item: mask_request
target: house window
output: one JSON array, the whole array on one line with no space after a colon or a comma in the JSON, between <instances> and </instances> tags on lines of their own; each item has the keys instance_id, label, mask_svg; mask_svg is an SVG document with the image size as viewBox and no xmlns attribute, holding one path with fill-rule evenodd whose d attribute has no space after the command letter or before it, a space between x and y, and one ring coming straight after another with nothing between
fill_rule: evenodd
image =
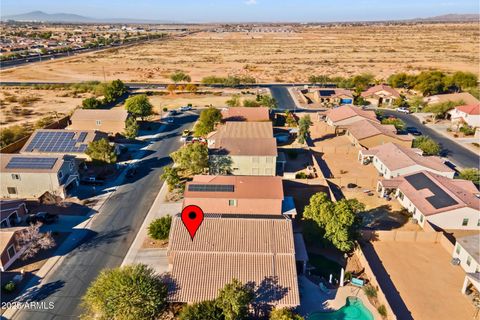
<instances>
[{"instance_id":1,"label":"house window","mask_svg":"<svg viewBox=\"0 0 480 320\"><path fill-rule=\"evenodd\" d=\"M423 215L420 215L420 221L422 224L424 219Z\"/></svg>"},{"instance_id":2,"label":"house window","mask_svg":"<svg viewBox=\"0 0 480 320\"><path fill-rule=\"evenodd\" d=\"M8 253L9 259L11 259L15 256L16 252L13 244L9 246L7 251Z\"/></svg>"},{"instance_id":3,"label":"house window","mask_svg":"<svg viewBox=\"0 0 480 320\"><path fill-rule=\"evenodd\" d=\"M20 180L20 175L18 174L11 174L12 180Z\"/></svg>"},{"instance_id":4,"label":"house window","mask_svg":"<svg viewBox=\"0 0 480 320\"><path fill-rule=\"evenodd\" d=\"M229 200L229 206L236 206L237 205L237 201L235 200Z\"/></svg>"},{"instance_id":5,"label":"house window","mask_svg":"<svg viewBox=\"0 0 480 320\"><path fill-rule=\"evenodd\" d=\"M412 212L414 216L416 213L416 209L414 206Z\"/></svg>"},{"instance_id":6,"label":"house window","mask_svg":"<svg viewBox=\"0 0 480 320\"><path fill-rule=\"evenodd\" d=\"M456 253L459 254L460 254L461 248L459 244L457 244L456 249Z\"/></svg>"},{"instance_id":7,"label":"house window","mask_svg":"<svg viewBox=\"0 0 480 320\"><path fill-rule=\"evenodd\" d=\"M480 218L477 222L477 226L480 227Z\"/></svg>"},{"instance_id":8,"label":"house window","mask_svg":"<svg viewBox=\"0 0 480 320\"><path fill-rule=\"evenodd\" d=\"M462 222L462 226L467 226L469 221L469 219L468 218L464 218Z\"/></svg>"},{"instance_id":9,"label":"house window","mask_svg":"<svg viewBox=\"0 0 480 320\"><path fill-rule=\"evenodd\" d=\"M7 187L7 190L8 194L15 195L13 194L17 194L17 189L14 187Z\"/></svg>"},{"instance_id":10,"label":"house window","mask_svg":"<svg viewBox=\"0 0 480 320\"><path fill-rule=\"evenodd\" d=\"M471 256L468 256L466 263L468 267L469 266L471 265L471 260L472 260Z\"/></svg>"},{"instance_id":11,"label":"house window","mask_svg":"<svg viewBox=\"0 0 480 320\"><path fill-rule=\"evenodd\" d=\"M402 200L404 200L404 195L400 190L398 193L398 197Z\"/></svg>"},{"instance_id":12,"label":"house window","mask_svg":"<svg viewBox=\"0 0 480 320\"><path fill-rule=\"evenodd\" d=\"M99 126L103 123L102 122L101 120L96 120L96 125Z\"/></svg>"}]
</instances>

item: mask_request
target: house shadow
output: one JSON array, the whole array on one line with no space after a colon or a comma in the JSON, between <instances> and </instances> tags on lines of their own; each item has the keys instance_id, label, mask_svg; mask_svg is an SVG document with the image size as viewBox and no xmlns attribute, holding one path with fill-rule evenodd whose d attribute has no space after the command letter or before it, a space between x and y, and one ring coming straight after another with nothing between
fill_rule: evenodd
<instances>
[{"instance_id":1,"label":"house shadow","mask_svg":"<svg viewBox=\"0 0 480 320\"><path fill-rule=\"evenodd\" d=\"M74 254L91 250L99 247L102 245L113 243L117 241L117 239L127 235L130 231L130 227L123 227L118 229L99 233L88 229L84 229L86 234L84 236L81 244L77 246L75 251L71 252Z\"/></svg>"},{"instance_id":2,"label":"house shadow","mask_svg":"<svg viewBox=\"0 0 480 320\"><path fill-rule=\"evenodd\" d=\"M55 281L40 285L33 286L29 288L21 295L14 300L20 302L24 302L41 301L46 299L50 296L54 294L64 287L66 281L60 280ZM41 278L38 278L38 282L40 282Z\"/></svg>"},{"instance_id":3,"label":"house shadow","mask_svg":"<svg viewBox=\"0 0 480 320\"><path fill-rule=\"evenodd\" d=\"M328 179L328 178L332 178L334 177L333 174L327 164L323 158L324 153L319 152L314 150L312 150L312 154L315 159L316 159L321 171L322 171L323 176Z\"/></svg>"},{"instance_id":4,"label":"house shadow","mask_svg":"<svg viewBox=\"0 0 480 320\"><path fill-rule=\"evenodd\" d=\"M412 314L401 297L398 291L385 268L380 258L377 254L373 246L370 242L362 242L362 249L381 288L386 297L387 300L397 318L397 319L408 320L413 320Z\"/></svg>"}]
</instances>

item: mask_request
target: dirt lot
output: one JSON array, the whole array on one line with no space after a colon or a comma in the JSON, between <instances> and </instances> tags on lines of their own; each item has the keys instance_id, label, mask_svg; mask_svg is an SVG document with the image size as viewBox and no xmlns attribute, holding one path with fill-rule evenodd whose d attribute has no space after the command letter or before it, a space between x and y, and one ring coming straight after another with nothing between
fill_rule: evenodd
<instances>
[{"instance_id":1,"label":"dirt lot","mask_svg":"<svg viewBox=\"0 0 480 320\"><path fill-rule=\"evenodd\" d=\"M375 251L401 297L414 319L434 319L438 320L463 319L472 319L475 312L472 303L461 292L465 274L461 267L450 265L451 256L440 244L411 242L392 242L378 241L373 243Z\"/></svg>"},{"instance_id":2,"label":"dirt lot","mask_svg":"<svg viewBox=\"0 0 480 320\"><path fill-rule=\"evenodd\" d=\"M1 87L0 94L0 125L10 125L23 124L28 122L32 123L46 116L54 116L56 111L60 119L64 115L69 113L78 106L80 106L83 99L91 94L74 94L69 90L37 90L21 87L17 88L5 87Z\"/></svg>"},{"instance_id":3,"label":"dirt lot","mask_svg":"<svg viewBox=\"0 0 480 320\"><path fill-rule=\"evenodd\" d=\"M159 82L168 80L169 74L178 69L188 72L195 82L206 76L249 75L254 77L260 82L291 82L306 81L311 74L350 75L368 71L380 77L385 77L394 72L401 71L417 71L432 68L471 71L477 73L480 53L477 45L480 31L478 23L460 24L377 25L373 26L314 26L298 27L294 33L285 34L265 33L242 33L232 32L224 33L202 32L187 37L141 45L125 49L115 49L99 52L2 71L0 75L3 81L59 81L104 80L103 67L107 81L118 78L126 81Z\"/></svg>"}]
</instances>

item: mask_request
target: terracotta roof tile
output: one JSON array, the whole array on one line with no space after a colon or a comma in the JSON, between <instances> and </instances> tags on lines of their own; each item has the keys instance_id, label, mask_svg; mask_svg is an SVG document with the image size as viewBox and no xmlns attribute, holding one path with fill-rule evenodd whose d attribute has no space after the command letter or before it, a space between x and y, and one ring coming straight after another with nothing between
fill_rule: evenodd
<instances>
[{"instance_id":1,"label":"terracotta roof tile","mask_svg":"<svg viewBox=\"0 0 480 320\"><path fill-rule=\"evenodd\" d=\"M389 86L384 84L379 84L381 85L376 85L370 88L361 94L362 97L368 97L374 95L378 92L381 91L385 91L389 93L391 95L399 99L400 95L396 90Z\"/></svg>"},{"instance_id":2,"label":"terracotta roof tile","mask_svg":"<svg viewBox=\"0 0 480 320\"><path fill-rule=\"evenodd\" d=\"M269 114L269 109L265 107L256 107L258 108L250 107L232 107L230 108L225 108L221 110L222 116L224 121L252 121L256 122L261 121L270 121Z\"/></svg>"},{"instance_id":3,"label":"terracotta roof tile","mask_svg":"<svg viewBox=\"0 0 480 320\"><path fill-rule=\"evenodd\" d=\"M342 121L343 120L357 116L363 117L372 121L379 122L376 117L375 112L370 110L363 110L358 107L346 105L336 108L330 109L326 112L326 116L334 122Z\"/></svg>"}]
</instances>

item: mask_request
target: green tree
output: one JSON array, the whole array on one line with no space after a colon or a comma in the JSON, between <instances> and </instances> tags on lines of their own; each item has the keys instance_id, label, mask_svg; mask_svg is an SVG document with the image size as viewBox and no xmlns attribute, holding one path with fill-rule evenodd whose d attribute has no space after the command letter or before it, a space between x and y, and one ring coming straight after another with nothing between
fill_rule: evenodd
<instances>
[{"instance_id":1,"label":"green tree","mask_svg":"<svg viewBox=\"0 0 480 320\"><path fill-rule=\"evenodd\" d=\"M285 308L281 308L279 309L275 309L271 311L269 318L269 320L302 320L305 319L301 316L294 313L291 309Z\"/></svg>"},{"instance_id":2,"label":"green tree","mask_svg":"<svg viewBox=\"0 0 480 320\"><path fill-rule=\"evenodd\" d=\"M126 138L130 139L134 139L136 138L138 134L139 126L135 118L133 117L128 117L126 121L125 130L124 134Z\"/></svg>"},{"instance_id":3,"label":"green tree","mask_svg":"<svg viewBox=\"0 0 480 320\"><path fill-rule=\"evenodd\" d=\"M455 107L463 104L465 103L462 100L458 101L449 101L438 103L428 105L423 108L423 111L428 113L429 112L434 114L434 120L438 119L439 118L445 118L447 112L454 108Z\"/></svg>"},{"instance_id":4,"label":"green tree","mask_svg":"<svg viewBox=\"0 0 480 320\"><path fill-rule=\"evenodd\" d=\"M204 169L208 167L208 148L206 145L199 143L192 143L184 146L170 155L175 162L178 166L178 169L182 171L188 175L193 175L203 173Z\"/></svg>"},{"instance_id":5,"label":"green tree","mask_svg":"<svg viewBox=\"0 0 480 320\"><path fill-rule=\"evenodd\" d=\"M230 99L226 101L226 104L230 107L239 107L241 105L240 96L238 94L234 94Z\"/></svg>"},{"instance_id":6,"label":"green tree","mask_svg":"<svg viewBox=\"0 0 480 320\"><path fill-rule=\"evenodd\" d=\"M222 115L220 110L213 107L209 107L209 108L202 110L201 115L200 113L199 119L194 129L196 136L204 136L213 131L215 127L216 123L220 122L222 118Z\"/></svg>"},{"instance_id":7,"label":"green tree","mask_svg":"<svg viewBox=\"0 0 480 320\"><path fill-rule=\"evenodd\" d=\"M156 219L151 222L148 227L148 235L153 239L159 240L163 240L168 239L171 226L172 218L170 215L166 215L166 216L159 218Z\"/></svg>"},{"instance_id":8,"label":"green tree","mask_svg":"<svg viewBox=\"0 0 480 320\"><path fill-rule=\"evenodd\" d=\"M422 109L426 104L422 96L415 96L408 100L408 105L410 106L410 110L417 112Z\"/></svg>"},{"instance_id":9,"label":"green tree","mask_svg":"<svg viewBox=\"0 0 480 320\"><path fill-rule=\"evenodd\" d=\"M446 82L447 86L457 88L455 89L465 90L469 88L473 88L477 87L478 79L477 75L473 73L469 72L456 71L452 76L451 76L447 78Z\"/></svg>"},{"instance_id":10,"label":"green tree","mask_svg":"<svg viewBox=\"0 0 480 320\"><path fill-rule=\"evenodd\" d=\"M243 284L239 281L237 279L233 279L230 283L226 284L219 292L217 299L217 304L222 310L224 316L226 320L234 320L247 319L248 315L249 306L252 302L254 298L254 293L252 289Z\"/></svg>"},{"instance_id":11,"label":"green tree","mask_svg":"<svg viewBox=\"0 0 480 320\"><path fill-rule=\"evenodd\" d=\"M101 105L102 104L100 100L99 100L94 97L89 97L91 98L87 98L82 101L82 108L85 109L98 109Z\"/></svg>"},{"instance_id":12,"label":"green tree","mask_svg":"<svg viewBox=\"0 0 480 320\"><path fill-rule=\"evenodd\" d=\"M181 180L180 175L179 177L178 169L173 167L169 167L165 168L163 173L161 177L167 184L170 192L174 189L180 184Z\"/></svg>"},{"instance_id":13,"label":"green tree","mask_svg":"<svg viewBox=\"0 0 480 320\"><path fill-rule=\"evenodd\" d=\"M298 142L302 144L304 144L306 140L310 135L310 126L313 124L311 120L310 115L306 115L299 119L298 125L299 129L298 136Z\"/></svg>"},{"instance_id":14,"label":"green tree","mask_svg":"<svg viewBox=\"0 0 480 320\"><path fill-rule=\"evenodd\" d=\"M176 71L170 75L170 79L176 84L179 82L190 82L191 80L191 79L189 75L182 71Z\"/></svg>"},{"instance_id":15,"label":"green tree","mask_svg":"<svg viewBox=\"0 0 480 320\"><path fill-rule=\"evenodd\" d=\"M245 99L243 102L243 107L260 107L260 103L254 100L250 99Z\"/></svg>"},{"instance_id":16,"label":"green tree","mask_svg":"<svg viewBox=\"0 0 480 320\"><path fill-rule=\"evenodd\" d=\"M185 305L182 309L179 315L179 320L223 320L224 318L222 311L222 309L218 307L216 301L207 300L201 302L188 305Z\"/></svg>"},{"instance_id":17,"label":"green tree","mask_svg":"<svg viewBox=\"0 0 480 320\"><path fill-rule=\"evenodd\" d=\"M440 94L445 92L447 88L445 83L446 77L444 73L439 71L422 71L416 78L415 85L415 89L419 90L425 96Z\"/></svg>"},{"instance_id":18,"label":"green tree","mask_svg":"<svg viewBox=\"0 0 480 320\"><path fill-rule=\"evenodd\" d=\"M270 109L274 109L277 108L277 102L273 97L266 95L261 95L259 101L261 105Z\"/></svg>"},{"instance_id":19,"label":"green tree","mask_svg":"<svg viewBox=\"0 0 480 320\"><path fill-rule=\"evenodd\" d=\"M112 103L114 102L120 97L128 92L128 88L122 81L117 79L105 86L104 91L104 102L107 103Z\"/></svg>"},{"instance_id":20,"label":"green tree","mask_svg":"<svg viewBox=\"0 0 480 320\"><path fill-rule=\"evenodd\" d=\"M187 92L191 92L193 93L197 92L198 88L198 86L194 84L188 84L185 86L185 90L189 91Z\"/></svg>"},{"instance_id":21,"label":"green tree","mask_svg":"<svg viewBox=\"0 0 480 320\"><path fill-rule=\"evenodd\" d=\"M468 169L464 169L459 172L459 178L462 179L471 181L478 186L480 185L480 170L477 168L466 168Z\"/></svg>"},{"instance_id":22,"label":"green tree","mask_svg":"<svg viewBox=\"0 0 480 320\"><path fill-rule=\"evenodd\" d=\"M405 128L406 124L401 119L395 118L386 118L382 120L381 123L387 125L394 125L397 130L402 130Z\"/></svg>"},{"instance_id":23,"label":"green tree","mask_svg":"<svg viewBox=\"0 0 480 320\"><path fill-rule=\"evenodd\" d=\"M368 73L362 73L364 74L354 76L351 81L356 90L363 91L367 89L370 84L374 82L375 79L373 75Z\"/></svg>"},{"instance_id":24,"label":"green tree","mask_svg":"<svg viewBox=\"0 0 480 320\"><path fill-rule=\"evenodd\" d=\"M441 148L439 144L437 143L432 139L426 136L422 136L413 140L413 146L414 148L418 148L422 150L424 155L439 155Z\"/></svg>"},{"instance_id":25,"label":"green tree","mask_svg":"<svg viewBox=\"0 0 480 320\"><path fill-rule=\"evenodd\" d=\"M108 139L104 138L99 140L90 142L85 153L89 156L92 160L107 163L115 163L117 159L117 156L115 151L115 147L109 143Z\"/></svg>"},{"instance_id":26,"label":"green tree","mask_svg":"<svg viewBox=\"0 0 480 320\"><path fill-rule=\"evenodd\" d=\"M358 223L357 214L365 209L364 205L357 201L353 201L344 199L334 203L329 199L326 193L317 193L310 198L310 203L305 208L303 217L308 220L313 220L324 233L323 237L332 243L335 247L344 252L352 250L354 246L354 240L358 227Z\"/></svg>"},{"instance_id":27,"label":"green tree","mask_svg":"<svg viewBox=\"0 0 480 320\"><path fill-rule=\"evenodd\" d=\"M310 83L314 83L314 84L318 83L322 84L329 83L333 82L331 78L329 76L325 75L312 75L310 76L309 76L308 80Z\"/></svg>"},{"instance_id":28,"label":"green tree","mask_svg":"<svg viewBox=\"0 0 480 320\"><path fill-rule=\"evenodd\" d=\"M142 95L136 95L128 98L125 103L125 107L127 111L135 117L141 117L142 121L144 118L153 114L153 107L151 103L149 102L148 97L144 94L140 94Z\"/></svg>"},{"instance_id":29,"label":"green tree","mask_svg":"<svg viewBox=\"0 0 480 320\"><path fill-rule=\"evenodd\" d=\"M167 288L161 276L156 274L152 268L142 264L137 264L118 268L103 270L100 274L90 285L82 299L85 310L83 317L86 319L102 319L131 320L152 320L157 318L162 313L166 306Z\"/></svg>"}]
</instances>

